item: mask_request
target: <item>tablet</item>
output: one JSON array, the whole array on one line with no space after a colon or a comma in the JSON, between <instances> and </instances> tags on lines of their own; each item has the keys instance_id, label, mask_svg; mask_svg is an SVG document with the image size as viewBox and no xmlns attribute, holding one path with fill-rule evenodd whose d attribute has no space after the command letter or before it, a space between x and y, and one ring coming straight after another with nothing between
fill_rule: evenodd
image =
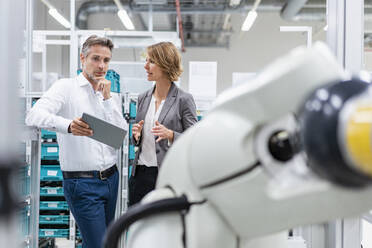
<instances>
[{"instance_id":1,"label":"tablet","mask_svg":"<svg viewBox=\"0 0 372 248\"><path fill-rule=\"evenodd\" d=\"M86 136L88 137L103 143L117 149L120 148L123 143L125 135L126 135L127 131L110 123L106 121L93 116L86 113L83 113L82 118L84 122L86 122L93 131L93 135L91 136Z\"/></svg>"}]
</instances>

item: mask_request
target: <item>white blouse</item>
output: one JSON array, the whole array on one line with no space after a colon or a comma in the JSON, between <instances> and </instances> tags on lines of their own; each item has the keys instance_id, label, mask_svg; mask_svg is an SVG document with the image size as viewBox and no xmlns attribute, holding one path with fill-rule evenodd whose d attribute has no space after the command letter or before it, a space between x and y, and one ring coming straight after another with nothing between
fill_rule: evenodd
<instances>
[{"instance_id":1,"label":"white blouse","mask_svg":"<svg viewBox=\"0 0 372 248\"><path fill-rule=\"evenodd\" d=\"M155 112L156 104L155 104L156 100L154 96L152 96L150 104L147 112L145 117L144 124L142 132L142 147L138 162L139 165L145 165L149 167L157 167L157 160L155 148L155 141L157 138L151 133L151 129L155 126L155 121L158 120L160 114L165 101L166 100L162 100L158 109Z\"/></svg>"}]
</instances>

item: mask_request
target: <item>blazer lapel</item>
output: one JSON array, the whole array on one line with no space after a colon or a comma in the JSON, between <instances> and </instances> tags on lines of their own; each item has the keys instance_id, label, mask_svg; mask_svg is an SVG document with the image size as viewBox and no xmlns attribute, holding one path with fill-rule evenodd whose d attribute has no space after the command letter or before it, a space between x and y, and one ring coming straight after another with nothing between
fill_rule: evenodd
<instances>
[{"instance_id":1,"label":"blazer lapel","mask_svg":"<svg viewBox=\"0 0 372 248\"><path fill-rule=\"evenodd\" d=\"M154 87L147 91L144 101L143 99L143 107L140 109L143 111L138 112L138 120L145 120L145 117L149 107L151 101L153 90L154 92Z\"/></svg>"},{"instance_id":2,"label":"blazer lapel","mask_svg":"<svg viewBox=\"0 0 372 248\"><path fill-rule=\"evenodd\" d=\"M172 81L171 87L168 93L167 97L165 101L158 119L158 120L161 124L163 121L170 109L173 105L177 95L178 90L174 83Z\"/></svg>"}]
</instances>

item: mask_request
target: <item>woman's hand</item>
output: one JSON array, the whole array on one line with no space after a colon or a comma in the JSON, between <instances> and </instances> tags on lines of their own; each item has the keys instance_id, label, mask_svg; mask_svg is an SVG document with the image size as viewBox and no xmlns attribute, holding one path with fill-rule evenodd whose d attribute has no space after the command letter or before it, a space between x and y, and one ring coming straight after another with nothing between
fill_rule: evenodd
<instances>
[{"instance_id":1,"label":"woman's hand","mask_svg":"<svg viewBox=\"0 0 372 248\"><path fill-rule=\"evenodd\" d=\"M168 129L163 125L158 122L159 121L155 121L155 125L152 129L151 131L153 135L158 137L156 141L157 142L158 142L164 139L168 139L170 141L168 142L173 142L174 134L172 130Z\"/></svg>"},{"instance_id":2,"label":"woman's hand","mask_svg":"<svg viewBox=\"0 0 372 248\"><path fill-rule=\"evenodd\" d=\"M144 120L141 120L141 121L135 124L133 124L132 129L132 133L135 140L138 141L141 135L142 127L143 129Z\"/></svg>"}]
</instances>

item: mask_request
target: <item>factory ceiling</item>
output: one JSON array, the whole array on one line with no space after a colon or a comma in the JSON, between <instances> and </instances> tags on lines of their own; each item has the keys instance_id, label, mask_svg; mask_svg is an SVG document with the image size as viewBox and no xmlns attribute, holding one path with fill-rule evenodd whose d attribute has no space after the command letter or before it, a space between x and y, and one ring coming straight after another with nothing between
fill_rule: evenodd
<instances>
[{"instance_id":1,"label":"factory ceiling","mask_svg":"<svg viewBox=\"0 0 372 248\"><path fill-rule=\"evenodd\" d=\"M251 10L255 3L255 0L121 0L122 4L134 21L136 30L163 31L171 31L182 30L184 43L185 47L228 47L231 34L240 30L233 30L231 23L231 15L237 13L244 14ZM305 21L324 22L326 17L326 0L261 0L257 8L257 12L278 12L283 19L290 21ZM105 13L115 13L119 10L113 0L104 1L95 0L93 1L84 1L77 10L76 19L76 26L80 29L87 29L90 14ZM365 0L366 15L372 12L372 0ZM178 25L177 15L181 17L181 25ZM180 9L180 13L177 13L177 2L179 2Z\"/></svg>"}]
</instances>

